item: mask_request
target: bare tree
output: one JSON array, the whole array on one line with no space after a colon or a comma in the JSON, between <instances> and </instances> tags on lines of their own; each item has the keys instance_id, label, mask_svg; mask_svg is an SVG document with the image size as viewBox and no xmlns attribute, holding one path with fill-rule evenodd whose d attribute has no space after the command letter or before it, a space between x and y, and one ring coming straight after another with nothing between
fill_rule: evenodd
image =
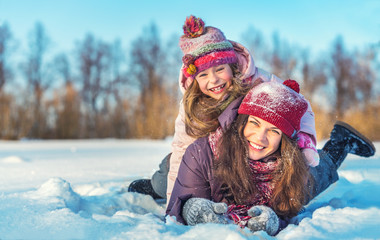
<instances>
[{"instance_id":1,"label":"bare tree","mask_svg":"<svg viewBox=\"0 0 380 240\"><path fill-rule=\"evenodd\" d=\"M7 23L3 23L3 25L0 25L0 93L2 92L4 87L7 82L13 78L13 74L8 64L8 60L10 49L10 44L12 40L12 35Z\"/></svg>"},{"instance_id":2,"label":"bare tree","mask_svg":"<svg viewBox=\"0 0 380 240\"><path fill-rule=\"evenodd\" d=\"M180 70L182 63L182 52L178 45L178 39L180 38L178 34L173 34L169 39L164 50L166 54L165 78L167 82L167 83L171 89L167 91L171 98L178 101L183 96L180 93L178 86L178 78Z\"/></svg>"},{"instance_id":3,"label":"bare tree","mask_svg":"<svg viewBox=\"0 0 380 240\"><path fill-rule=\"evenodd\" d=\"M125 96L128 91L127 87L128 79L126 71L123 67L126 63L124 51L122 50L121 41L117 39L111 46L110 78L109 76L110 81L106 89L107 93L109 97L108 105L110 105L110 112L109 110L110 117L109 121L110 125L109 134L112 134L113 137L122 138L131 137L131 127L130 125L131 109L129 101L128 96Z\"/></svg>"},{"instance_id":4,"label":"bare tree","mask_svg":"<svg viewBox=\"0 0 380 240\"><path fill-rule=\"evenodd\" d=\"M355 91L354 87L352 83L352 76L353 60L350 55L346 51L344 46L342 37L338 37L334 42L333 49L331 54L332 64L330 69L332 77L335 82L335 94L336 98L335 105L335 110L337 118L342 118L344 114L345 109L351 104L356 101L355 96Z\"/></svg>"},{"instance_id":5,"label":"bare tree","mask_svg":"<svg viewBox=\"0 0 380 240\"><path fill-rule=\"evenodd\" d=\"M294 53L298 50L294 47L296 46L290 47L287 42L281 39L278 33L273 33L273 50L270 56L269 64L272 68L272 73L284 79L292 77L293 72L297 65L297 59Z\"/></svg>"},{"instance_id":6,"label":"bare tree","mask_svg":"<svg viewBox=\"0 0 380 240\"><path fill-rule=\"evenodd\" d=\"M93 35L88 34L82 44L79 47L80 80L82 84L82 91L81 93L84 101L90 105L92 111L96 112L100 112L100 106L97 101L101 96L107 84L105 80L105 75L110 63L110 50L108 45L99 40L96 40Z\"/></svg>"},{"instance_id":7,"label":"bare tree","mask_svg":"<svg viewBox=\"0 0 380 240\"><path fill-rule=\"evenodd\" d=\"M357 88L357 97L363 107L369 104L370 101L375 93L374 90L374 86L376 78L378 77L376 73L376 57L377 53L375 48L371 48L364 49L363 52L357 51L354 55L355 62L354 63L354 69L353 73L355 80Z\"/></svg>"},{"instance_id":8,"label":"bare tree","mask_svg":"<svg viewBox=\"0 0 380 240\"><path fill-rule=\"evenodd\" d=\"M173 107L177 112L176 105L176 98L173 99L169 93L172 89L167 80L170 76L168 69L167 55L162 46L155 23L143 30L144 34L133 42L131 57L132 61L131 66L131 75L138 86L139 94L134 117L136 133L136 137L161 138L167 136L173 127L172 122L166 120L173 119Z\"/></svg>"},{"instance_id":9,"label":"bare tree","mask_svg":"<svg viewBox=\"0 0 380 240\"><path fill-rule=\"evenodd\" d=\"M56 74L62 77L64 88L60 91L58 93L54 102L54 107L56 116L55 123L55 137L62 139L74 139L80 137L80 117L81 119L80 106L81 106L80 97L78 91L75 89L72 78L71 73L69 60L65 54L61 54L56 56L54 60L54 65L56 69Z\"/></svg>"},{"instance_id":10,"label":"bare tree","mask_svg":"<svg viewBox=\"0 0 380 240\"><path fill-rule=\"evenodd\" d=\"M3 25L0 25L0 138L8 138L11 134L11 127L10 129L11 121L10 117L11 113L11 107L12 97L5 93L4 90L5 84L9 82L13 78L13 74L8 62L9 56L11 49L10 45L12 40L12 35L7 23L3 23Z\"/></svg>"},{"instance_id":11,"label":"bare tree","mask_svg":"<svg viewBox=\"0 0 380 240\"><path fill-rule=\"evenodd\" d=\"M43 136L43 132L46 126L46 117L42 115L44 115L42 104L42 100L44 92L50 87L51 79L48 75L48 69L44 67L44 61L45 55L50 44L50 40L47 36L44 28L41 23L36 23L34 29L30 34L29 45L29 52L27 56L27 60L21 66L29 87L32 93L32 115L34 119L32 127L29 133L29 137L35 137L39 138Z\"/></svg>"},{"instance_id":12,"label":"bare tree","mask_svg":"<svg viewBox=\"0 0 380 240\"><path fill-rule=\"evenodd\" d=\"M309 52L308 50L303 50L301 54L300 60L302 79L301 78L303 84L302 88L302 93L310 99L315 95L317 89L322 86L326 84L327 80L327 62L322 59L318 59L311 63Z\"/></svg>"},{"instance_id":13,"label":"bare tree","mask_svg":"<svg viewBox=\"0 0 380 240\"><path fill-rule=\"evenodd\" d=\"M120 40L116 40L110 47L110 70L109 83L106 87L106 89L107 93L113 95L116 101L120 101L121 99L120 92L120 88L128 82L128 80L125 73L124 75L122 71L122 66L125 62L125 56L122 49Z\"/></svg>"},{"instance_id":14,"label":"bare tree","mask_svg":"<svg viewBox=\"0 0 380 240\"><path fill-rule=\"evenodd\" d=\"M69 59L65 53L61 53L56 56L55 57L53 61L56 73L56 74L60 75L63 81L64 85L74 82L73 81L71 74L71 71Z\"/></svg>"},{"instance_id":15,"label":"bare tree","mask_svg":"<svg viewBox=\"0 0 380 240\"><path fill-rule=\"evenodd\" d=\"M89 33L85 38L83 42L79 44L78 50L80 73L79 81L81 84L81 95L85 105L85 117L84 121L85 131L88 137L97 137L97 131L98 119L100 116L102 107L104 107L104 96L106 96L109 81L108 74L110 70L110 49L109 45L99 40L97 40Z\"/></svg>"},{"instance_id":16,"label":"bare tree","mask_svg":"<svg viewBox=\"0 0 380 240\"><path fill-rule=\"evenodd\" d=\"M372 88L376 78L375 72L373 68L376 53L370 50L363 53L357 52L353 54L346 50L344 44L342 37L336 37L331 54L332 63L330 69L331 77L335 84L335 91L336 95L335 108L337 118L342 118L347 110L354 107L359 107L361 101L365 105L371 97Z\"/></svg>"}]
</instances>

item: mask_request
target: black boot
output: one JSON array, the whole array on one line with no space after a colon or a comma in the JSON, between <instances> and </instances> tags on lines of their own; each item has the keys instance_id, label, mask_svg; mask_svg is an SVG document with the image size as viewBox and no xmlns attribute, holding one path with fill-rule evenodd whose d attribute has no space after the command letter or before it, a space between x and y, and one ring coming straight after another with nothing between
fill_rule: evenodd
<instances>
[{"instance_id":1,"label":"black boot","mask_svg":"<svg viewBox=\"0 0 380 240\"><path fill-rule=\"evenodd\" d=\"M128 190L128 192L135 192L143 194L152 196L154 200L155 199L162 199L162 197L157 194L153 189L150 179L139 179L134 181L129 185Z\"/></svg>"},{"instance_id":2,"label":"black boot","mask_svg":"<svg viewBox=\"0 0 380 240\"><path fill-rule=\"evenodd\" d=\"M327 154L331 156L335 164L338 168L349 153L364 157L368 157L373 156L376 150L372 142L347 123L337 121L330 135L330 140L324 145L323 149Z\"/></svg>"}]
</instances>

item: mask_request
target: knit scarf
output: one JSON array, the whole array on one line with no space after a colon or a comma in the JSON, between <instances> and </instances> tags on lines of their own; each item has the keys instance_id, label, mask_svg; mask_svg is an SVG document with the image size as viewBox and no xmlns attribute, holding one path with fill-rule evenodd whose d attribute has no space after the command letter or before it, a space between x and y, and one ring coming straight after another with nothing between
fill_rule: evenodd
<instances>
[{"instance_id":1,"label":"knit scarf","mask_svg":"<svg viewBox=\"0 0 380 240\"><path fill-rule=\"evenodd\" d=\"M278 163L277 156L271 156L257 161L248 159L248 163L252 174L252 180L255 184L256 188L258 191L253 197L252 195L251 203L247 205L237 205L233 204L229 205L226 215L233 221L241 227L245 227L248 221L252 217L248 215L248 211L252 206L261 205L265 205L271 207L270 202L272 196L274 185L273 178L273 174L277 167Z\"/></svg>"}]
</instances>

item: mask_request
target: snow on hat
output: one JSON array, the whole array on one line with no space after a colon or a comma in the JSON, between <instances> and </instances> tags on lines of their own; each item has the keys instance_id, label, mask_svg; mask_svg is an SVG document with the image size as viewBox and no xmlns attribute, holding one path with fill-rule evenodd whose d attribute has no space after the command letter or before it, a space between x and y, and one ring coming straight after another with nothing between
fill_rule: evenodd
<instances>
[{"instance_id":1,"label":"snow on hat","mask_svg":"<svg viewBox=\"0 0 380 240\"><path fill-rule=\"evenodd\" d=\"M250 90L243 100L238 110L238 114L244 114L256 116L276 126L286 135L291 138L295 137L300 128L300 122L302 117L308 108L308 104L304 98L304 97L299 94L299 86L297 82L293 80L286 80L283 84L276 82L266 82L262 83Z\"/></svg>"},{"instance_id":2,"label":"snow on hat","mask_svg":"<svg viewBox=\"0 0 380 240\"><path fill-rule=\"evenodd\" d=\"M182 86L186 89L190 84L198 73L211 67L223 64L237 63L237 57L232 45L220 30L214 27L206 27L202 19L191 16L187 17L183 27L184 35L180 37L179 43L180 47L184 54L182 59L183 65L182 72L186 77L182 82Z\"/></svg>"}]
</instances>

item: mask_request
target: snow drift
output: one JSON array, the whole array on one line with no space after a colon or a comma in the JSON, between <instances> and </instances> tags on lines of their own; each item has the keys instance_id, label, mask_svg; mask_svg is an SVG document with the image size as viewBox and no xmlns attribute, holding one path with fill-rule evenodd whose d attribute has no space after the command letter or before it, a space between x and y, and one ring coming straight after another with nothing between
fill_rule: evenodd
<instances>
[{"instance_id":1,"label":"snow drift","mask_svg":"<svg viewBox=\"0 0 380 240\"><path fill-rule=\"evenodd\" d=\"M90 140L86 141L20 141L14 142L0 141L0 239L208 239L274 239L263 232L252 233L245 229L240 229L234 225L225 225L209 224L192 227L179 225L171 221L165 222L165 203L154 201L151 197L135 193L126 192L127 185L136 178L149 178L158 167L159 162L170 150L170 140L157 141L117 140ZM380 239L380 197L380 156L378 152L374 157L366 159L350 155L339 170L340 180L308 205L306 211L293 219L293 223L277 235L276 239ZM380 143L376 143L376 148L380 150Z\"/></svg>"}]
</instances>

